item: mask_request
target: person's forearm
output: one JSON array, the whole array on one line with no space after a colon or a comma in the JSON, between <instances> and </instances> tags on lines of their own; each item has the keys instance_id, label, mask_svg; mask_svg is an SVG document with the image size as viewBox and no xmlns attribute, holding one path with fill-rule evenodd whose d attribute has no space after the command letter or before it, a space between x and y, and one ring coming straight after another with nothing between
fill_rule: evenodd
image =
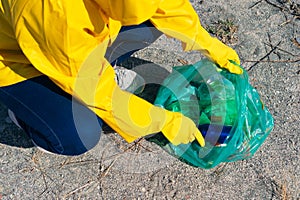
<instances>
[{"instance_id":1,"label":"person's forearm","mask_svg":"<svg viewBox=\"0 0 300 200\"><path fill-rule=\"evenodd\" d=\"M160 3L159 8L154 16L150 20L157 28L167 35L182 41L184 50L188 51L189 50L199 50L203 49L203 47L207 46L211 38L210 34L202 27L199 19L197 14L188 0L181 0L175 1L169 0L165 0ZM200 44L196 45L196 43L197 42Z\"/></svg>"},{"instance_id":2,"label":"person's forearm","mask_svg":"<svg viewBox=\"0 0 300 200\"><path fill-rule=\"evenodd\" d=\"M197 50L199 51L211 60L216 63L221 67L226 69L233 73L239 74L243 72L238 65L240 62L239 58L236 52L216 38L211 36L201 25L197 14L188 0L180 0L176 1L168 0L164 0L160 2L159 8L154 16L150 19L154 26L167 35L182 41L183 49L187 51L190 50ZM236 64L232 64L231 61L234 61Z\"/></svg>"}]
</instances>

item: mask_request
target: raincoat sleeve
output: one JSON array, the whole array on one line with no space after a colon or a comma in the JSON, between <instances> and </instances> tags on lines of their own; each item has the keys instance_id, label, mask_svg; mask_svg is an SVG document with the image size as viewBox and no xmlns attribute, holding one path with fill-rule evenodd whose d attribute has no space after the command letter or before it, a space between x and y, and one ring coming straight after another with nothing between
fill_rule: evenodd
<instances>
[{"instance_id":1,"label":"raincoat sleeve","mask_svg":"<svg viewBox=\"0 0 300 200\"><path fill-rule=\"evenodd\" d=\"M187 120L182 114L170 112L155 106L136 96L122 90L118 87L114 80L114 70L104 58L105 51L109 42L109 31L103 22L101 16L97 14L97 7L91 3L86 5L86 1L78 1L74 2L65 0L63 5L58 1L43 1L31 0L22 6L22 15L14 18L17 21L14 21L17 39L21 48L26 56L35 68L52 79L55 83L65 91L75 97L92 110L117 132L129 143L140 137L162 131L170 141L186 143L194 139L187 133L196 134L200 134L196 126L191 120ZM179 132L187 134L187 137L181 136L177 137ZM183 121L185 126L180 126Z\"/></svg>"},{"instance_id":2,"label":"raincoat sleeve","mask_svg":"<svg viewBox=\"0 0 300 200\"><path fill-rule=\"evenodd\" d=\"M240 63L239 58L235 51L220 41L216 38L212 37L201 25L200 21L197 14L193 8L189 0L161 0L158 8L155 14L149 19L158 29L164 33L169 36L181 40L184 51L195 50L200 50L203 54L222 67L227 69L231 72L240 74L243 71L237 66L232 64L229 60L235 61L238 65Z\"/></svg>"},{"instance_id":3,"label":"raincoat sleeve","mask_svg":"<svg viewBox=\"0 0 300 200\"><path fill-rule=\"evenodd\" d=\"M24 55L20 49L18 44L15 38L14 30L11 25L10 21L11 17L9 10L10 10L8 0L2 0L0 3L0 87L6 86L20 82L40 75L40 73L32 67L30 63Z\"/></svg>"}]
</instances>

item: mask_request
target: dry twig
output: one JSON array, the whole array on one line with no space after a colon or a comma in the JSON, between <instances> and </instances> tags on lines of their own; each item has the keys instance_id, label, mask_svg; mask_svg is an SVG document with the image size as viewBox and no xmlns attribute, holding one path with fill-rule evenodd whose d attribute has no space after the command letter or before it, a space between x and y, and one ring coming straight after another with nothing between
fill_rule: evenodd
<instances>
[{"instance_id":1,"label":"dry twig","mask_svg":"<svg viewBox=\"0 0 300 200\"><path fill-rule=\"evenodd\" d=\"M300 48L300 43L297 38L293 38L292 41L294 44L295 45L299 48Z\"/></svg>"},{"instance_id":2,"label":"dry twig","mask_svg":"<svg viewBox=\"0 0 300 200\"><path fill-rule=\"evenodd\" d=\"M273 52L276 50L279 45L280 45L281 41L276 45L275 46L275 47L270 50L267 54L257 61L247 70L250 71L254 68L252 67L254 67L259 63L261 62L266 58Z\"/></svg>"},{"instance_id":3,"label":"dry twig","mask_svg":"<svg viewBox=\"0 0 300 200\"><path fill-rule=\"evenodd\" d=\"M62 163L59 164L59 169L60 169L68 165L77 164L83 164L81 165L91 163L93 163L91 164L98 163L98 160L92 159L87 160L71 161L71 159L68 159L66 160Z\"/></svg>"},{"instance_id":4,"label":"dry twig","mask_svg":"<svg viewBox=\"0 0 300 200\"><path fill-rule=\"evenodd\" d=\"M181 59L177 59L177 61L184 65L188 65L189 64L188 61Z\"/></svg>"},{"instance_id":5,"label":"dry twig","mask_svg":"<svg viewBox=\"0 0 300 200\"><path fill-rule=\"evenodd\" d=\"M280 4L282 5L279 5L270 1L271 0L265 0L265 2L273 6L274 7L278 8L282 11L285 11L292 15L296 16L300 16L300 4L299 4L292 2L289 0L286 2Z\"/></svg>"},{"instance_id":6,"label":"dry twig","mask_svg":"<svg viewBox=\"0 0 300 200\"><path fill-rule=\"evenodd\" d=\"M281 48L277 47L277 50L281 51L295 57L300 56L300 55L297 55L290 52ZM267 45L272 48L273 46L271 44L267 43L264 42L265 45Z\"/></svg>"},{"instance_id":7,"label":"dry twig","mask_svg":"<svg viewBox=\"0 0 300 200\"><path fill-rule=\"evenodd\" d=\"M74 194L80 190L81 190L87 187L96 181L88 181L87 183L82 186L79 187L64 195L63 198L64 199L65 199L71 195Z\"/></svg>"},{"instance_id":8,"label":"dry twig","mask_svg":"<svg viewBox=\"0 0 300 200\"><path fill-rule=\"evenodd\" d=\"M286 10L285 9L285 7L280 6L268 0L265 0L265 2L277 8L278 8L282 11Z\"/></svg>"},{"instance_id":9,"label":"dry twig","mask_svg":"<svg viewBox=\"0 0 300 200\"><path fill-rule=\"evenodd\" d=\"M293 18L286 21L280 24L279 26L283 26L296 20L296 19L300 19L300 16L294 16Z\"/></svg>"},{"instance_id":10,"label":"dry twig","mask_svg":"<svg viewBox=\"0 0 300 200\"><path fill-rule=\"evenodd\" d=\"M117 159L117 158L113 160L108 167L105 168L101 173L99 177L100 178L102 178L106 176L109 172L115 163Z\"/></svg>"},{"instance_id":11,"label":"dry twig","mask_svg":"<svg viewBox=\"0 0 300 200\"><path fill-rule=\"evenodd\" d=\"M251 9L256 6L262 2L262 0L259 0L259 1L250 6L248 9Z\"/></svg>"},{"instance_id":12,"label":"dry twig","mask_svg":"<svg viewBox=\"0 0 300 200\"><path fill-rule=\"evenodd\" d=\"M300 58L293 60L246 60L243 62L262 62L277 63L293 63L300 62Z\"/></svg>"}]
</instances>

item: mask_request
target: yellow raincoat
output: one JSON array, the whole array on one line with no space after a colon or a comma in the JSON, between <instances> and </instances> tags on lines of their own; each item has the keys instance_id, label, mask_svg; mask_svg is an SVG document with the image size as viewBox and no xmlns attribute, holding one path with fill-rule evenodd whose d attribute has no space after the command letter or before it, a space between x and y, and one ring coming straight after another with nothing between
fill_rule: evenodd
<instances>
[{"instance_id":1,"label":"yellow raincoat","mask_svg":"<svg viewBox=\"0 0 300 200\"><path fill-rule=\"evenodd\" d=\"M230 65L228 58L239 62L238 57L234 51L211 36L202 28L197 15L188 0L85 0L42 0L1 0L0 5L0 86L6 86L26 80L30 78L45 74L63 90L77 98L91 109L122 136L128 143L140 137L162 131L169 140L175 144L190 142L196 137L203 146L204 142L198 130L193 122L179 113L173 113L157 107L131 94L119 89L114 80L114 70L104 57L107 46L113 42L122 26L139 24L149 19L156 27L167 35L181 40L185 50L199 50L223 67L235 73L241 73L240 69Z\"/></svg>"}]
</instances>

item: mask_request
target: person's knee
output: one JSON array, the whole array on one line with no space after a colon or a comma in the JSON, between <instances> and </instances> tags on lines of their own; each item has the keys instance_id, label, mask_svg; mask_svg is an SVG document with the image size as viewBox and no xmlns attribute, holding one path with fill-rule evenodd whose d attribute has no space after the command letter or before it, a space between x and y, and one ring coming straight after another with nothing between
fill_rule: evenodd
<instances>
[{"instance_id":1,"label":"person's knee","mask_svg":"<svg viewBox=\"0 0 300 200\"><path fill-rule=\"evenodd\" d=\"M77 156L78 155L82 154L90 150L95 147L98 143L100 139L101 135L101 131L96 130L98 131L87 131L83 133L85 135L83 136L80 134L79 138L81 143L81 145L79 144L80 149L79 147L78 150L75 152Z\"/></svg>"},{"instance_id":2,"label":"person's knee","mask_svg":"<svg viewBox=\"0 0 300 200\"><path fill-rule=\"evenodd\" d=\"M69 128L67 128L70 132L67 134L71 137L65 136L61 136L67 140L66 144L68 144L69 151L65 152L72 155L79 155L84 153L90 150L98 144L101 135L103 122L92 112L85 107L80 104L75 104L75 101L73 104L73 122L69 122ZM72 137L71 142L68 138Z\"/></svg>"}]
</instances>

